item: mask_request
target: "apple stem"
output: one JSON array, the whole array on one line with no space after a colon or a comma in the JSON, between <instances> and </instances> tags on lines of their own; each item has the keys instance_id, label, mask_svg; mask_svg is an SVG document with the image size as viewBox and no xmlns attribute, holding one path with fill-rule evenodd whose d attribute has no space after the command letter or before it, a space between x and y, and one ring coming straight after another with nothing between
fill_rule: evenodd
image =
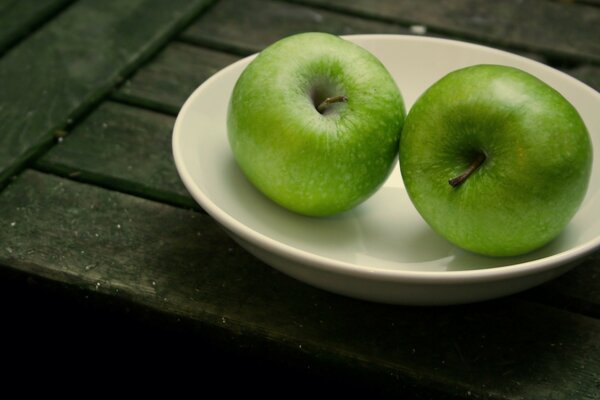
<instances>
[{"instance_id":1,"label":"apple stem","mask_svg":"<svg viewBox=\"0 0 600 400\"><path fill-rule=\"evenodd\" d=\"M486 157L484 153L478 153L477 157L473 161L464 172L460 175L454 178L449 180L448 182L452 187L456 187L463 183L477 168L481 166L481 164L485 161Z\"/></svg>"},{"instance_id":2,"label":"apple stem","mask_svg":"<svg viewBox=\"0 0 600 400\"><path fill-rule=\"evenodd\" d=\"M348 100L347 96L343 95L338 96L330 97L329 97L324 100L318 105L317 110L318 112L322 114L329 105L340 102L347 102Z\"/></svg>"}]
</instances>

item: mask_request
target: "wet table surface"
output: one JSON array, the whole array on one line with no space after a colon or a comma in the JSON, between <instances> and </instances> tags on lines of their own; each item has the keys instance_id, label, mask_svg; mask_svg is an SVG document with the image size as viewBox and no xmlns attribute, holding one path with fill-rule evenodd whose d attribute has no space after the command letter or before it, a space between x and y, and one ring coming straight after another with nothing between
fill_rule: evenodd
<instances>
[{"instance_id":1,"label":"wet table surface","mask_svg":"<svg viewBox=\"0 0 600 400\"><path fill-rule=\"evenodd\" d=\"M282 37L302 31L322 31L338 34L379 33L438 36L483 44L521 54L561 70L600 91L600 3L595 0L567 1L533 0L493 2L482 0L441 1L243 0L48 0L30 1L0 0L0 269L3 330L5 338L39 362L47 355L78 360L89 368L99 359L114 360L114 368L124 372L129 364L158 378L175 371L193 377L196 384L264 393L274 392L274 381L284 383L288 394L360 394L371 398L600 399L600 252L591 253L577 268L547 284L510 297L471 305L421 308L373 304L320 291L277 272L243 250L191 199L175 171L170 144L173 125L180 106L195 88L220 69ZM85 354L88 345L95 357L82 357L75 348ZM184 370L175 367L181 358L189 364Z\"/></svg>"}]
</instances>

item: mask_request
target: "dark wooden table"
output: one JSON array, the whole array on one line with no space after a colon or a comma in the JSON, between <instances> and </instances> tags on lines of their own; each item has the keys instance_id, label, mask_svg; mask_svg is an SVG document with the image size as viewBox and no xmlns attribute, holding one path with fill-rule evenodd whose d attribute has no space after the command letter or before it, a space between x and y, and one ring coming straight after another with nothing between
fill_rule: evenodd
<instances>
[{"instance_id":1,"label":"dark wooden table","mask_svg":"<svg viewBox=\"0 0 600 400\"><path fill-rule=\"evenodd\" d=\"M418 308L373 304L338 296L307 286L269 268L237 246L189 196L178 178L171 155L171 132L178 109L196 87L221 68L291 33L321 30L337 34L370 33L424 34L476 42L519 53L556 67L600 91L600 3L596 0L566 1L536 0L426 0L383 1L307 0L291 2L268 0L0 0L0 303L3 364L44 375L56 370L56 359L66 360L71 375L84 376L103 360L112 366L103 382L128 381L132 371L141 371L148 389L170 375L179 384L227 393L237 388L261 394L356 395L367 398L600 399L600 251L589 256L579 267L555 281L511 297L465 306ZM286 388L278 393L273 383L280 382Z\"/></svg>"}]
</instances>

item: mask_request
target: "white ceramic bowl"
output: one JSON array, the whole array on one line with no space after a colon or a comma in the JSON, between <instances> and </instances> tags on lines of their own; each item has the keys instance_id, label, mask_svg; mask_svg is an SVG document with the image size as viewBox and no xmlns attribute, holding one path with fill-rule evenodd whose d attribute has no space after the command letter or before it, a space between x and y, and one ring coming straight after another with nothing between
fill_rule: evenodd
<instances>
[{"instance_id":1,"label":"white ceramic bowl","mask_svg":"<svg viewBox=\"0 0 600 400\"><path fill-rule=\"evenodd\" d=\"M229 147L226 132L226 115L229 98L237 78L254 56L250 56L223 69L195 90L183 106L175 124L173 136L173 151L177 169L187 189L203 208L239 243L251 253L276 269L314 286L351 297L386 303L423 305L464 303L489 299L518 292L558 276L571 268L585 255L600 246L600 171L595 163L587 196L579 211L563 233L550 244L531 254L508 258L489 258L462 251L434 233L416 212L405 191L398 168L375 195L355 209L335 217L320 219L300 216L287 211L274 204L251 186L236 165ZM580 112L591 134L595 154L600 154L600 94L577 80L545 65L517 55L469 43L425 37L390 35L358 35L345 37L370 51L384 63L396 80L409 108L424 90L447 73L462 67L482 63L503 64L523 69L545 81L564 95Z\"/></svg>"}]
</instances>

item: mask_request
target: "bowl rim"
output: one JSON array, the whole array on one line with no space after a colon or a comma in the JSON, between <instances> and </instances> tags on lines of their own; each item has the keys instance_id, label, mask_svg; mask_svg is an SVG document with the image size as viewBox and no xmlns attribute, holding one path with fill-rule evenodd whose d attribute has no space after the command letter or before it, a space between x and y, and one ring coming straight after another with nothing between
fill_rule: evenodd
<instances>
[{"instance_id":1,"label":"bowl rim","mask_svg":"<svg viewBox=\"0 0 600 400\"><path fill-rule=\"evenodd\" d=\"M319 269L324 271L372 280L383 280L393 282L438 284L467 283L474 283L492 280L515 278L549 270L582 257L600 247L600 236L559 253L533 260L502 266L478 269L443 271L422 271L401 269L397 270L381 267L372 267L339 260L315 254L281 242L251 228L234 218L216 204L198 187L187 169L181 149L182 133L182 121L204 89L234 69L250 62L258 53L245 57L225 67L198 86L181 107L174 125L172 139L172 148L175 164L181 179L192 196L208 214L234 235L239 237L250 244L282 258L289 259L304 266ZM401 40L443 43L453 46L462 46L490 52L499 53L522 59L539 67L557 73L600 101L600 93L582 82L560 71L535 60L503 50L479 44L451 39L422 36L390 34L341 35L344 39L396 41ZM401 263L408 266L412 263Z\"/></svg>"}]
</instances>

